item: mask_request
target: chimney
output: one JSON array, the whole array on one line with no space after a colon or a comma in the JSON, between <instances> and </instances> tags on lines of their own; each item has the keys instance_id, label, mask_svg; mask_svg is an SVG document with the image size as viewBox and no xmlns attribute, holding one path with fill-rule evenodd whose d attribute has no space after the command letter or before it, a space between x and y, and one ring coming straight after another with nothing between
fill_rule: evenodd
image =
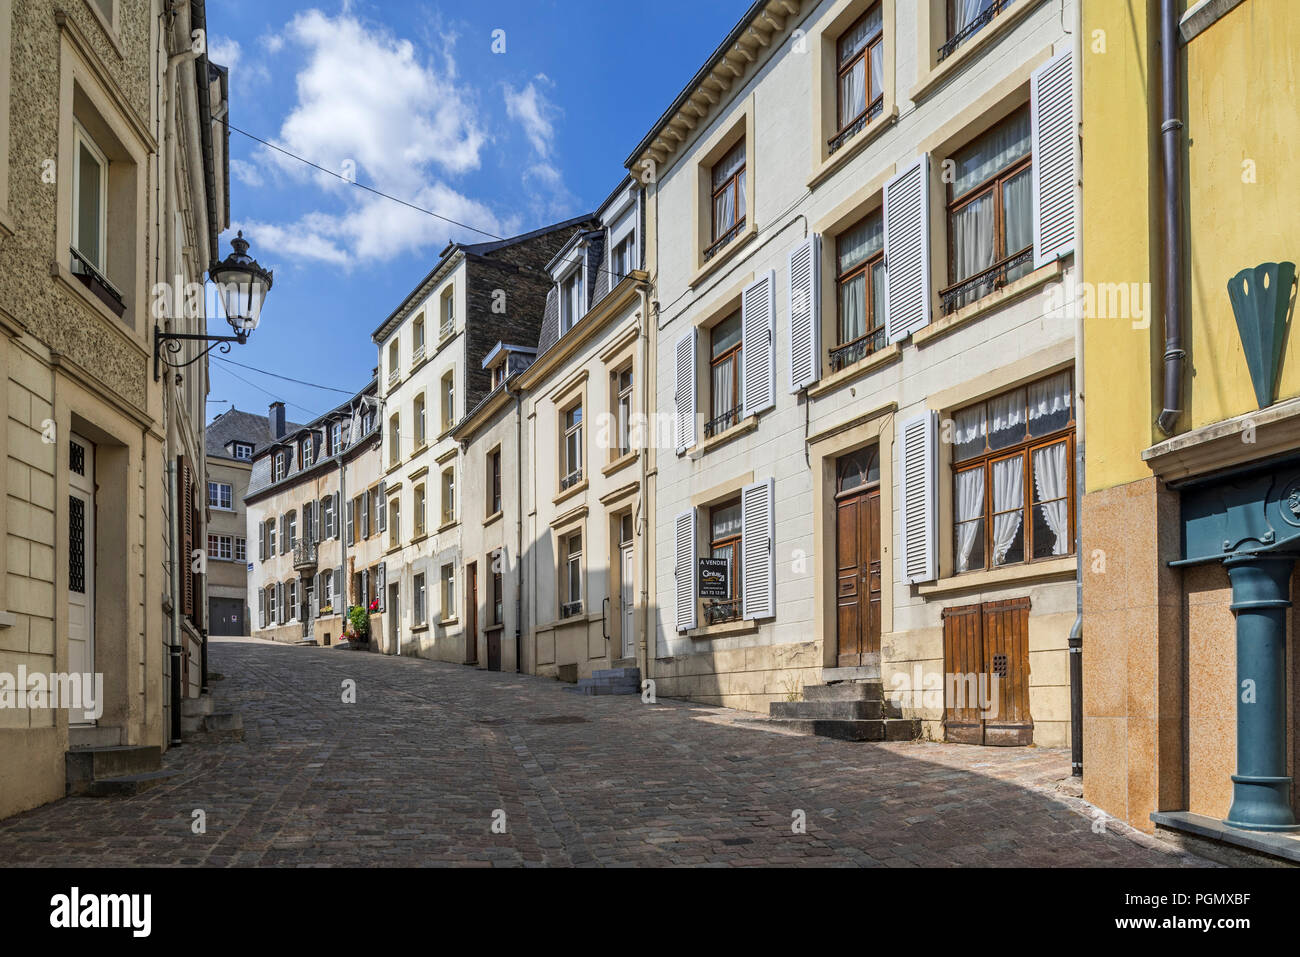
<instances>
[{"instance_id":1,"label":"chimney","mask_svg":"<svg viewBox=\"0 0 1300 957\"><path fill-rule=\"evenodd\" d=\"M285 411L285 406L283 402L277 401L270 404L269 411L269 422L273 440L280 440L284 435L286 430Z\"/></svg>"}]
</instances>

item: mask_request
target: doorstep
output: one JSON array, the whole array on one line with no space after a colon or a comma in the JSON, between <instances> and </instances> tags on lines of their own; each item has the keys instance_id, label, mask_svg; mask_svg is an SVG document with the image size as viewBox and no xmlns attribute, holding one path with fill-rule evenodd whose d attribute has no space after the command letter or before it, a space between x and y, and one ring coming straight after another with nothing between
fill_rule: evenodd
<instances>
[{"instance_id":1,"label":"doorstep","mask_svg":"<svg viewBox=\"0 0 1300 957\"><path fill-rule=\"evenodd\" d=\"M1256 831L1232 827L1217 819L1186 811L1154 812L1149 816L1158 829L1194 837L1187 850L1204 854L1216 845L1228 845L1244 849L1256 855L1263 855L1294 866L1300 864L1300 832Z\"/></svg>"}]
</instances>

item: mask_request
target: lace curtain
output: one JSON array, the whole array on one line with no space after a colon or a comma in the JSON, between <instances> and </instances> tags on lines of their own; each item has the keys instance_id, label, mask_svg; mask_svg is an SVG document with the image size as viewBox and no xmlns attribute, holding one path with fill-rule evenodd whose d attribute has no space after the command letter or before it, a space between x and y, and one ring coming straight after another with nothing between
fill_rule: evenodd
<instances>
[{"instance_id":1,"label":"lace curtain","mask_svg":"<svg viewBox=\"0 0 1300 957\"><path fill-rule=\"evenodd\" d=\"M959 524L957 538L956 572L969 571L971 553L983 524L977 520L983 517L984 501L985 469L980 467L957 473L956 478L956 519Z\"/></svg>"},{"instance_id":2,"label":"lace curtain","mask_svg":"<svg viewBox=\"0 0 1300 957\"><path fill-rule=\"evenodd\" d=\"M1035 484L1040 502L1038 506L1054 538L1051 554L1056 557L1069 554L1068 487L1069 476L1066 443L1062 442L1034 451L1032 458Z\"/></svg>"},{"instance_id":3,"label":"lace curtain","mask_svg":"<svg viewBox=\"0 0 1300 957\"><path fill-rule=\"evenodd\" d=\"M993 566L1006 564L1008 554L1019 538L1023 519L1023 480L1024 458L1022 454L993 463L993 509L995 513L993 535Z\"/></svg>"}]
</instances>

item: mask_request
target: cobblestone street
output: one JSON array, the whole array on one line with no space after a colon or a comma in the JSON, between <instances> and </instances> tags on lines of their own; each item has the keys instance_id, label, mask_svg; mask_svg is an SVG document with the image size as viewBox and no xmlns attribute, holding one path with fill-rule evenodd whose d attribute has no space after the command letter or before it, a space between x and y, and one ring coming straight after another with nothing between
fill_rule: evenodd
<instances>
[{"instance_id":1,"label":"cobblestone street","mask_svg":"<svg viewBox=\"0 0 1300 957\"><path fill-rule=\"evenodd\" d=\"M65 799L0 823L0 859L10 865L122 866L127 865L744 865L927 866L975 865L1194 866L1206 864L1112 821L1096 834L1090 807L1055 790L1068 768L1068 753L1053 750L984 748L926 743L862 744L779 734L732 724L741 713L672 700L646 706L636 697L579 698L550 680L412 659L239 640L212 639L212 670L225 676L212 684L221 706L242 711L246 740L188 745L168 752L165 766L179 772L160 786L129 799ZM341 703L344 679L356 680L356 704ZM791 833L796 810L806 812L807 834ZM191 833L194 810L206 814L206 834ZM491 832L496 811L504 811L506 833Z\"/></svg>"}]
</instances>

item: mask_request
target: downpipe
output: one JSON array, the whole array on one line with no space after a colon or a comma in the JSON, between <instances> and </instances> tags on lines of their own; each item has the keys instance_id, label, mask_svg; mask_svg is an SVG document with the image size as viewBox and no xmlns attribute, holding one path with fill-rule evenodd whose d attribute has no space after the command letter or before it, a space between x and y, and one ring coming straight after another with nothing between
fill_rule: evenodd
<instances>
[{"instance_id":1,"label":"downpipe","mask_svg":"<svg viewBox=\"0 0 1300 957\"><path fill-rule=\"evenodd\" d=\"M1165 308L1165 336L1163 384L1163 409L1155 423L1165 436L1174 435L1177 421L1181 415L1183 375L1186 355L1183 345L1183 320L1184 314L1181 210L1182 206L1181 156L1183 123L1179 115L1180 96L1178 82L1179 52L1179 18L1177 0L1161 0L1160 14L1161 78L1161 99L1163 119L1160 127L1163 173L1163 277Z\"/></svg>"},{"instance_id":2,"label":"downpipe","mask_svg":"<svg viewBox=\"0 0 1300 957\"><path fill-rule=\"evenodd\" d=\"M1070 707L1071 749L1071 775L1078 778L1083 776L1083 693L1082 688L1084 551L1083 546L1083 502L1086 490L1085 477L1085 423L1084 376L1085 360L1084 317L1076 299L1074 304L1075 336L1074 390L1075 394L1075 492L1076 618L1070 630L1067 643ZM1075 93L1081 120L1082 94L1082 0L1075 8L1074 50ZM1079 281L1084 281L1084 251L1082 242L1076 239L1074 269ZM1082 224L1082 165L1077 163L1081 180L1076 185L1076 222ZM1075 148L1081 154L1077 136Z\"/></svg>"},{"instance_id":3,"label":"downpipe","mask_svg":"<svg viewBox=\"0 0 1300 957\"><path fill-rule=\"evenodd\" d=\"M180 544L176 524L176 508L178 500L178 481L177 466L174 458L167 462L168 491L169 537L171 542L170 581L171 607L171 642L169 647L170 669L170 746L179 746L182 742L181 713L181 626L180 622L181 608L179 572Z\"/></svg>"}]
</instances>

